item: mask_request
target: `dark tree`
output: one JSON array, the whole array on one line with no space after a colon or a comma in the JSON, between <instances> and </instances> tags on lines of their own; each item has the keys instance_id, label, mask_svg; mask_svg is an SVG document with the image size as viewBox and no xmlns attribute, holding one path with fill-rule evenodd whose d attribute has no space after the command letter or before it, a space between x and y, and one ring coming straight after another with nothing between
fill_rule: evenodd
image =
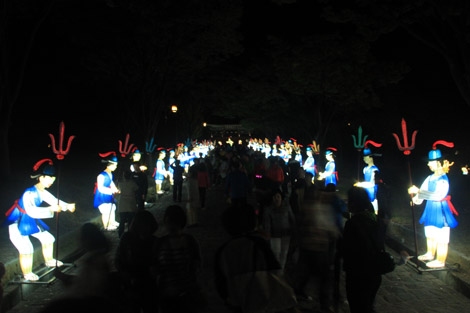
<instances>
[{"instance_id":1,"label":"dark tree","mask_svg":"<svg viewBox=\"0 0 470 313\"><path fill-rule=\"evenodd\" d=\"M464 101L470 106L470 2L466 0L451 0L447 1L427 0L386 0L376 1L372 0L334 1L327 0L321 1L325 6L325 16L332 22L349 25L372 40L399 28L403 29L414 38L442 56L443 61L447 63L449 71Z\"/></svg>"},{"instance_id":2,"label":"dark tree","mask_svg":"<svg viewBox=\"0 0 470 313\"><path fill-rule=\"evenodd\" d=\"M138 135L148 140L159 135L158 131L173 119L177 118L179 137L187 136L189 132L197 131L198 127L193 123L202 124L202 107L205 102L204 96L197 90L206 73L219 64L242 51L241 38L238 31L242 10L241 1L210 0L206 1L176 0L172 1L108 1L115 11L115 20L101 28L102 35L95 40L99 48L87 54L86 65L97 74L97 78L106 80L118 96L120 109L126 112L127 127L142 131ZM178 106L177 117L171 116L170 108L173 104Z\"/></svg>"},{"instance_id":3,"label":"dark tree","mask_svg":"<svg viewBox=\"0 0 470 313\"><path fill-rule=\"evenodd\" d=\"M0 177L9 177L11 171L9 134L12 121L12 115L23 85L24 78L30 56L31 51L39 31L44 22L48 17L55 3L55 0L43 1L40 2L31 0L4 0L0 6L0 98Z\"/></svg>"}]
</instances>

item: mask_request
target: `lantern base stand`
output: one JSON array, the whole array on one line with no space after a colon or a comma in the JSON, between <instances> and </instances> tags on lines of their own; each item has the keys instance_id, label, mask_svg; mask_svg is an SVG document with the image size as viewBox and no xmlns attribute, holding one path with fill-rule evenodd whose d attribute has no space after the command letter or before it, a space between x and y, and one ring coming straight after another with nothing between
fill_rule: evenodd
<instances>
[{"instance_id":1,"label":"lantern base stand","mask_svg":"<svg viewBox=\"0 0 470 313\"><path fill-rule=\"evenodd\" d=\"M425 272L429 272L448 271L456 271L460 267L457 263L456 266L452 266L446 263L444 267L434 268L427 267L425 262L415 259L417 258L412 258L411 260L406 263L406 264L418 273L421 274Z\"/></svg>"},{"instance_id":2,"label":"lantern base stand","mask_svg":"<svg viewBox=\"0 0 470 313\"><path fill-rule=\"evenodd\" d=\"M9 284L30 285L48 285L55 281L56 277L53 274L54 269L55 271L55 267L47 267L45 266L41 268L35 273L40 277L37 281L33 281L25 280L22 275L18 275L18 277L16 280L12 280ZM60 267L61 271L61 272L65 272L75 267L75 263L62 263L64 264Z\"/></svg>"}]
</instances>

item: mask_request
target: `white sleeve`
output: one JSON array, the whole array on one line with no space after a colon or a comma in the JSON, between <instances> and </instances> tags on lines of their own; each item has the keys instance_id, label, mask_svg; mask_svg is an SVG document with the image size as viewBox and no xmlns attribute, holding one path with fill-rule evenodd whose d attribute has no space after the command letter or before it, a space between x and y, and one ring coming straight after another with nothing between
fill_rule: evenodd
<instances>
[{"instance_id":1,"label":"white sleeve","mask_svg":"<svg viewBox=\"0 0 470 313\"><path fill-rule=\"evenodd\" d=\"M443 179L437 182L436 190L434 191L428 191L428 185L429 177L428 177L423 184L420 189L420 191L418 194L418 198L426 200L439 201L443 199L447 196L449 188L449 185L447 181Z\"/></svg>"},{"instance_id":2,"label":"white sleeve","mask_svg":"<svg viewBox=\"0 0 470 313\"><path fill-rule=\"evenodd\" d=\"M27 214L33 218L52 218L54 214L48 207L37 207L35 204L35 193L28 190L23 196L23 202L24 208ZM51 205L48 201L54 202L54 198L57 203L57 199L48 192L46 191L40 191L40 196L42 200Z\"/></svg>"},{"instance_id":3,"label":"white sleeve","mask_svg":"<svg viewBox=\"0 0 470 313\"><path fill-rule=\"evenodd\" d=\"M106 187L104 186L104 182L105 178L104 175L100 174L97 178L97 189L98 189L100 193L110 195L112 195L112 188ZM115 185L114 184L112 181L111 186Z\"/></svg>"}]
</instances>

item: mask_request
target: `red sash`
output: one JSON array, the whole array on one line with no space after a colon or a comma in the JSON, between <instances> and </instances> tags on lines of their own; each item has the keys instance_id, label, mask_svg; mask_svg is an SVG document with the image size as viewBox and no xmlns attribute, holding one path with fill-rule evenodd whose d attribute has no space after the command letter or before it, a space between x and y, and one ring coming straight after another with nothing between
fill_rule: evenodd
<instances>
[{"instance_id":1,"label":"red sash","mask_svg":"<svg viewBox=\"0 0 470 313\"><path fill-rule=\"evenodd\" d=\"M448 205L450 209L453 214L458 216L459 215L455 208L451 202L450 199L451 201L451 197L452 196L448 195L443 199L439 201L447 201Z\"/></svg>"},{"instance_id":2,"label":"red sash","mask_svg":"<svg viewBox=\"0 0 470 313\"><path fill-rule=\"evenodd\" d=\"M5 214L5 216L9 216L15 208L18 208L21 213L26 214L26 211L19 206L19 199L15 201L13 205Z\"/></svg>"}]
</instances>

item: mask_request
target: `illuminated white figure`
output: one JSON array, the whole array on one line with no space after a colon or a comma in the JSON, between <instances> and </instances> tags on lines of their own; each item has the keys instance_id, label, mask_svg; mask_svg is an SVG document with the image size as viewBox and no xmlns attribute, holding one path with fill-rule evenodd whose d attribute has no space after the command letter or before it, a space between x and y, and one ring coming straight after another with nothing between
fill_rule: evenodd
<instances>
[{"instance_id":1,"label":"illuminated white figure","mask_svg":"<svg viewBox=\"0 0 470 313\"><path fill-rule=\"evenodd\" d=\"M175 152L172 148L169 152L168 165L168 175L171 187L174 183L173 177L173 173L174 171L172 167L171 167L174 163L176 159L175 158Z\"/></svg>"},{"instance_id":2,"label":"illuminated white figure","mask_svg":"<svg viewBox=\"0 0 470 313\"><path fill-rule=\"evenodd\" d=\"M320 173L319 174L319 180L325 180L324 182L325 186L326 186L331 183L335 185L337 184L337 172L335 167L335 163L333 151L329 150L328 149L325 153L325 157L328 162L327 163L325 167L325 171Z\"/></svg>"},{"instance_id":3,"label":"illuminated white figure","mask_svg":"<svg viewBox=\"0 0 470 313\"><path fill-rule=\"evenodd\" d=\"M54 236L48 232L49 228L41 219L50 218L54 217L54 212L69 211L73 213L75 210L75 204L70 204L59 200L46 190L55 182L55 171L52 161L47 158L38 162L34 167L34 172L30 177L38 180L34 186L27 189L6 214L7 218L4 225L9 225L9 236L11 241L19 253L19 263L25 280L36 281L40 278L32 272L33 266L33 259L34 249L29 237L32 236L36 238L41 242L43 255L46 266L51 267L62 266L63 263L53 258L53 247L55 240ZM48 206L41 205L44 203L48 204Z\"/></svg>"},{"instance_id":4,"label":"illuminated white figure","mask_svg":"<svg viewBox=\"0 0 470 313\"><path fill-rule=\"evenodd\" d=\"M168 176L168 172L165 167L165 164L164 160L166 156L166 154L164 150L160 150L158 159L156 163L155 173L155 177L156 189L157 194L163 194L162 187L163 182L166 177Z\"/></svg>"},{"instance_id":5,"label":"illuminated white figure","mask_svg":"<svg viewBox=\"0 0 470 313\"><path fill-rule=\"evenodd\" d=\"M409 193L414 195L413 202L419 205L426 199L426 205L423 213L420 219L420 223L424 225L425 234L427 241L427 252L423 255L419 256L418 259L424 261L429 261L426 266L432 268L444 267L447 256L450 233L450 228L456 227L458 223L454 217L454 214L458 215L450 200L448 193L449 189L449 181L446 174L453 164L442 158L441 150L436 149L436 144L441 144L453 148L453 144L442 141L438 141L433 145L433 149L428 153L428 165L433 174L427 177L419 189L415 186L409 187Z\"/></svg>"},{"instance_id":6,"label":"illuminated white figure","mask_svg":"<svg viewBox=\"0 0 470 313\"><path fill-rule=\"evenodd\" d=\"M117 169L118 162L114 152L111 152L106 154L100 154L100 156L104 158L101 162L106 163L106 169L98 175L96 185L94 199L94 207L99 209L102 216L102 221L104 229L109 230L115 230L119 225L115 218L116 205L114 199L114 195L120 193L113 180L113 172Z\"/></svg>"},{"instance_id":7,"label":"illuminated white figure","mask_svg":"<svg viewBox=\"0 0 470 313\"><path fill-rule=\"evenodd\" d=\"M304 164L303 165L304 170L307 172L312 174L312 182L313 184L315 180L316 170L315 160L313 156L313 152L310 146L306 148L307 159L306 159Z\"/></svg>"},{"instance_id":8,"label":"illuminated white figure","mask_svg":"<svg viewBox=\"0 0 470 313\"><path fill-rule=\"evenodd\" d=\"M379 171L378 167L374 163L374 156L382 156L379 154L373 153L370 148L367 148L367 144L370 143L379 148L382 145L368 140L365 144L365 147L363 151L363 160L366 165L363 170L364 177L364 181L356 183L355 186L364 188L367 192L376 214L378 213L378 205L376 197L377 187L375 181L375 173Z\"/></svg>"}]
</instances>

